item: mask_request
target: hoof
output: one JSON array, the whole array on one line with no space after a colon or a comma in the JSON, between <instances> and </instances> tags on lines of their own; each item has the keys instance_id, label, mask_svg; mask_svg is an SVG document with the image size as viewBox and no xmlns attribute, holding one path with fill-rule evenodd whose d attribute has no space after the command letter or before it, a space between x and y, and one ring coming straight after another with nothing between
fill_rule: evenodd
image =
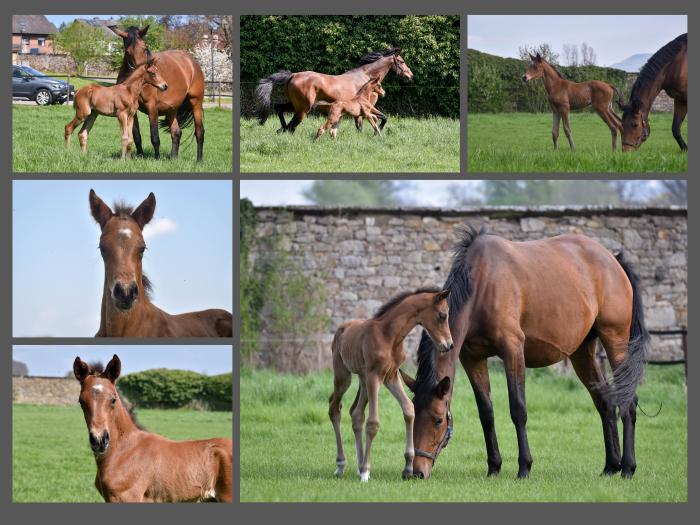
<instances>
[{"instance_id":1,"label":"hoof","mask_svg":"<svg viewBox=\"0 0 700 525\"><path fill-rule=\"evenodd\" d=\"M360 472L360 482L365 483L369 481L370 477L370 471Z\"/></svg>"},{"instance_id":2,"label":"hoof","mask_svg":"<svg viewBox=\"0 0 700 525\"><path fill-rule=\"evenodd\" d=\"M614 466L606 466L602 472L601 471L601 476L610 476L615 475L619 472L621 471L621 466L617 465L612 465Z\"/></svg>"},{"instance_id":3,"label":"hoof","mask_svg":"<svg viewBox=\"0 0 700 525\"><path fill-rule=\"evenodd\" d=\"M284 133L287 130L284 128L280 128L275 132L278 134Z\"/></svg>"},{"instance_id":4,"label":"hoof","mask_svg":"<svg viewBox=\"0 0 700 525\"><path fill-rule=\"evenodd\" d=\"M333 476L341 478L344 474L345 466L345 462L338 462Z\"/></svg>"},{"instance_id":5,"label":"hoof","mask_svg":"<svg viewBox=\"0 0 700 525\"><path fill-rule=\"evenodd\" d=\"M487 473L487 477L498 476L500 473L500 468L496 469L497 468L489 468Z\"/></svg>"},{"instance_id":6,"label":"hoof","mask_svg":"<svg viewBox=\"0 0 700 525\"><path fill-rule=\"evenodd\" d=\"M635 472L635 469L622 469L622 471L621 475L623 479L631 479L633 476Z\"/></svg>"},{"instance_id":7,"label":"hoof","mask_svg":"<svg viewBox=\"0 0 700 525\"><path fill-rule=\"evenodd\" d=\"M530 475L530 472L528 471L519 471L516 479L521 480L528 479Z\"/></svg>"}]
</instances>

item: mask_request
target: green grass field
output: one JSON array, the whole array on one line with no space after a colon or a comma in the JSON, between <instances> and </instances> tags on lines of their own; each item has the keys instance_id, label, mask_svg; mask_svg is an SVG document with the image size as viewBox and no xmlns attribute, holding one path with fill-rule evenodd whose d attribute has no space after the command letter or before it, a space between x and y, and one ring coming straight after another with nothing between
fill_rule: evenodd
<instances>
[{"instance_id":1,"label":"green grass field","mask_svg":"<svg viewBox=\"0 0 700 525\"><path fill-rule=\"evenodd\" d=\"M13 502L103 502L94 485L96 470L94 458L88 444L88 432L82 412L76 402L76 406L51 406L13 405ZM217 437L230 437L232 432L232 416L230 412L212 412L181 410L143 410L138 410L139 421L152 431L174 439L195 439Z\"/></svg>"},{"instance_id":2,"label":"green grass field","mask_svg":"<svg viewBox=\"0 0 700 525\"><path fill-rule=\"evenodd\" d=\"M232 123L230 110L214 108L204 110L205 141L204 146L204 162L196 163L196 143L193 126L183 129L179 159L170 160L171 139L169 133L161 131L161 160L155 160L146 115L138 114L144 149L144 158L135 157L124 162L120 158L120 129L116 118L98 117L89 136L87 157L81 155L77 136L80 128L75 130L70 149L64 148L64 127L74 116L73 106L64 105L44 107L24 105L13 105L13 172L48 173L134 172L138 173L161 172L167 173L180 172L230 172L232 168Z\"/></svg>"},{"instance_id":3,"label":"green grass field","mask_svg":"<svg viewBox=\"0 0 700 525\"><path fill-rule=\"evenodd\" d=\"M504 466L499 477L487 478L485 446L472 391L464 374L460 370L452 406L455 432L449 446L442 453L429 480L402 481L404 425L399 406L384 387L380 399L381 426L372 450L373 460L370 483L361 485L355 473L354 442L348 412L356 391L356 379L346 395L341 423L348 462L344 479L334 479L335 441L327 413L327 401L332 388L331 372L302 376L279 375L269 371L241 371L241 501L605 501L668 502L687 501L687 407L682 366L648 368L644 385L639 390L640 402L648 413L655 413L661 401L664 406L656 419L639 414L637 422L637 472L632 480L599 476L605 460L600 420L589 396L575 376L557 376L547 370L529 370L527 381L528 431L534 462L530 479L517 481L517 446L514 428L509 418L505 376L499 367L492 367L491 381L498 437Z\"/></svg>"},{"instance_id":4,"label":"green grass field","mask_svg":"<svg viewBox=\"0 0 700 525\"><path fill-rule=\"evenodd\" d=\"M278 119L273 115L263 127L254 120L240 119L240 172L374 172L458 172L460 168L460 127L458 119L430 118L422 119L391 116L381 136L376 137L368 123L364 122L362 134L357 132L353 123L348 117L342 120L336 141L327 134L314 141L317 130L326 119L314 116L306 118L293 135L287 133L277 134L276 130L280 127Z\"/></svg>"},{"instance_id":5,"label":"green grass field","mask_svg":"<svg viewBox=\"0 0 700 525\"><path fill-rule=\"evenodd\" d=\"M650 116L651 135L639 150L622 154L621 149L621 140L618 134L618 150L614 154L611 149L611 137L609 129L597 115L590 113L572 113L570 117L571 128L576 150L571 152L562 126L559 138L559 150L553 150L551 135L552 114L505 113L501 114L469 114L468 119L468 171L472 173L563 172L633 172L638 173L653 172L686 172L688 168L688 154L681 151L671 133L672 114L654 114ZM682 135L688 140L687 119L683 124Z\"/></svg>"}]
</instances>

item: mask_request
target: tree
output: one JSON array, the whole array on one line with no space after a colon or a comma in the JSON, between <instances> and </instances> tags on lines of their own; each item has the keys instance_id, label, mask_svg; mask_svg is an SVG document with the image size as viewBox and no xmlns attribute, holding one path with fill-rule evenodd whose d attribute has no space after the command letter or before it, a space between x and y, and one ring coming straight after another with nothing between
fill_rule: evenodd
<instances>
[{"instance_id":1,"label":"tree","mask_svg":"<svg viewBox=\"0 0 700 525\"><path fill-rule=\"evenodd\" d=\"M541 57L551 64L558 65L559 55L555 53L551 45L547 43L542 43L540 44L531 46L525 45L519 47L519 58L523 60L530 61L530 55L535 55L540 54Z\"/></svg>"},{"instance_id":2,"label":"tree","mask_svg":"<svg viewBox=\"0 0 700 525\"><path fill-rule=\"evenodd\" d=\"M687 206L688 199L687 196L687 181L683 180L662 180L661 184L663 188L663 192L662 196L663 200L670 204L683 206Z\"/></svg>"},{"instance_id":3,"label":"tree","mask_svg":"<svg viewBox=\"0 0 700 525\"><path fill-rule=\"evenodd\" d=\"M566 65L572 67L577 67L579 64L578 46L575 44L563 44L563 50L564 60Z\"/></svg>"},{"instance_id":4,"label":"tree","mask_svg":"<svg viewBox=\"0 0 700 525\"><path fill-rule=\"evenodd\" d=\"M56 48L68 54L75 64L75 69L77 74L85 74L87 66L92 62L96 61L106 54L108 46L108 41L102 30L76 20L70 24L62 26L61 30L53 36Z\"/></svg>"},{"instance_id":5,"label":"tree","mask_svg":"<svg viewBox=\"0 0 700 525\"><path fill-rule=\"evenodd\" d=\"M302 195L317 205L358 206L398 206L404 202L399 193L408 186L403 182L385 180L346 181L326 180L317 180L307 189L303 190Z\"/></svg>"},{"instance_id":6,"label":"tree","mask_svg":"<svg viewBox=\"0 0 700 525\"><path fill-rule=\"evenodd\" d=\"M596 65L597 57L596 53L592 47L585 42L581 43L581 65L586 66Z\"/></svg>"}]
</instances>

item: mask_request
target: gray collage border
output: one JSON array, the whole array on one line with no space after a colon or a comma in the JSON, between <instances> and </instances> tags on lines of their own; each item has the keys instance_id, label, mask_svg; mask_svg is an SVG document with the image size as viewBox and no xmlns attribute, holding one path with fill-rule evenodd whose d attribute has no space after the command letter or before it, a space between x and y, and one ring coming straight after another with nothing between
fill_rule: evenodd
<instances>
[{"instance_id":1,"label":"gray collage border","mask_svg":"<svg viewBox=\"0 0 700 525\"><path fill-rule=\"evenodd\" d=\"M12 180L109 179L115 180L184 179L227 179L233 181L233 232L239 232L239 180L302 180L318 178L347 179L501 179L611 179L611 174L473 174L467 172L467 102L466 81L467 16L474 14L687 14L689 27L694 21L698 3L679 0L667 0L662 3L648 0L621 1L589 0L583 4L548 0L473 0L469 1L449 0L355 0L346 2L309 0L259 0L255 2L204 0L195 3L178 0L152 0L147 3L128 0L113 4L90 5L76 0L31 0L21 4L5 2L0 4L1 24L6 35L11 34L11 14L83 13L115 13L230 14L234 20L234 58L239 56L239 15L291 14L444 14L461 15L461 49L460 72L461 169L459 174L337 174L301 173L272 175L239 173L239 105L233 104L233 171L228 174L51 174L13 175L12 170L12 135L11 104L1 105L0 165L4 168L0 180L0 291L0 339L4 366L0 366L0 475L0 519L7 523L77 523L97 520L105 524L160 522L179 524L214 520L218 523L354 523L358 521L414 523L464 521L493 522L564 522L568 524L598 522L668 523L690 517L698 504L694 500L695 455L689 452L688 504L608 504L362 503L319 504L305 503L239 503L238 489L240 421L238 417L239 377L238 335L231 340L173 339L166 344L233 344L232 363L234 375L234 503L230 505L116 505L105 507L92 504L12 504L12 395L11 368L12 346L24 344L70 345L81 344L126 344L124 340L81 338L12 338ZM615 179L691 178L690 171L686 174L614 174ZM239 242L233 242L233 298L239 298ZM10 101L10 75L0 86L0 100ZM694 51L690 52L691 87L700 61ZM688 444L697 434L695 416L689 413ZM239 61L234 59L233 93L239 93ZM689 182L689 207L698 195L699 184ZM166 343L159 340L129 339L128 344L153 345ZM0 68L9 71L10 52L0 53ZM689 388L689 407L695 406L697 392ZM239 317L234 313L234 334L240 334ZM693 260L697 250L691 242L688 257ZM696 369L692 357L688 364L692 377ZM689 278L689 294L695 282ZM694 215L690 212L691 232Z\"/></svg>"}]
</instances>

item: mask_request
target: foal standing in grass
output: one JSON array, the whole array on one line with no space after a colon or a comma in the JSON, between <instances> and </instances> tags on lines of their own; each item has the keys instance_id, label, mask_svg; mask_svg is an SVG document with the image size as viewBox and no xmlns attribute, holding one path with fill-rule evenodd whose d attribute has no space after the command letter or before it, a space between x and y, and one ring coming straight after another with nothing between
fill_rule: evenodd
<instances>
[{"instance_id":1,"label":"foal standing in grass","mask_svg":"<svg viewBox=\"0 0 700 525\"><path fill-rule=\"evenodd\" d=\"M336 468L335 475L339 477L343 475L346 463L340 430L341 400L351 383L351 374L358 374L360 381L358 392L350 410L358 460L358 473L362 482L367 482L370 477L370 457L372 442L379 429L378 401L379 389L383 382L401 406L406 424L406 438L404 478L412 478L412 465L414 456L413 437L414 408L404 390L399 368L405 359L404 339L415 326L422 325L436 346L447 352L454 347L449 327L447 298L450 291L437 288L424 288L398 295L381 306L372 319L350 321L341 325L336 332L332 344L332 354L334 374L334 390L329 399L329 414L335 433L337 448ZM363 451L362 436L365 408L369 401L369 416L366 426L366 445Z\"/></svg>"},{"instance_id":2,"label":"foal standing in grass","mask_svg":"<svg viewBox=\"0 0 700 525\"><path fill-rule=\"evenodd\" d=\"M118 119L121 131L121 159L125 160L127 156L131 157L131 151L133 140L132 129L135 115L139 106L139 97L145 85L153 85L161 91L167 91L168 85L161 76L157 66L158 58L153 58L136 67L132 75L122 83L107 87L94 84L83 87L76 93L74 102L75 116L65 127L65 146L69 147L72 133L78 124L83 123L82 127L79 133L79 141L82 153L87 154L87 142L89 133L98 115L112 116Z\"/></svg>"}]
</instances>

